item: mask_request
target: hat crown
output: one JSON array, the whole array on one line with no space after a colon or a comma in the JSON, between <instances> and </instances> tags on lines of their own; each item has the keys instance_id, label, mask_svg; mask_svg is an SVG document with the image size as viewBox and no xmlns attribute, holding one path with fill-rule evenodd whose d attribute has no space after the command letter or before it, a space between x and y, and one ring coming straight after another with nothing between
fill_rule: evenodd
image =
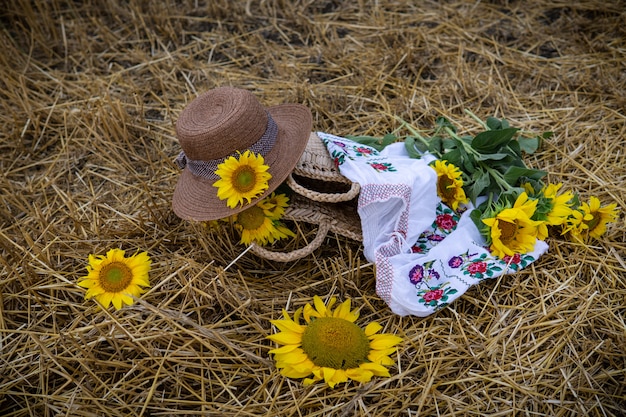
<instances>
[{"instance_id":1,"label":"hat crown","mask_svg":"<svg viewBox=\"0 0 626 417\"><path fill-rule=\"evenodd\" d=\"M263 135L267 127L268 117L266 111L253 94L245 90L229 87L220 87L200 95L189 104L181 113L176 124L176 133L181 147L190 160L207 161L226 157L237 151L243 152L260 139Z\"/></svg>"}]
</instances>

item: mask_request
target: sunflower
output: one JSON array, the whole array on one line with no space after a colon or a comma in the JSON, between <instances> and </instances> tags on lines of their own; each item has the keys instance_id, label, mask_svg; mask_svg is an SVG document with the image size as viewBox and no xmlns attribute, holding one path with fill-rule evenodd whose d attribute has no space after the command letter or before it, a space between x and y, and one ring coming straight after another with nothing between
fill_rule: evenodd
<instances>
[{"instance_id":1,"label":"sunflower","mask_svg":"<svg viewBox=\"0 0 626 417\"><path fill-rule=\"evenodd\" d=\"M243 204L246 199L248 203L254 198L263 193L268 187L268 182L272 175L268 172L269 166L265 165L263 157L261 154L255 155L250 150L246 150L243 154L239 153L239 159L233 156L226 159L223 163L219 164L215 173L221 178L212 185L218 188L217 194L218 198L222 200L227 199L226 205L230 208L234 208L239 204Z\"/></svg>"},{"instance_id":2,"label":"sunflower","mask_svg":"<svg viewBox=\"0 0 626 417\"><path fill-rule=\"evenodd\" d=\"M564 224L572 213L572 205L575 197L573 193L569 192L558 194L562 184L550 184L543 186L537 193L530 183L525 183L524 188L530 197L538 200L537 208L532 218L534 220L538 220L542 221L538 228L538 233L537 238L544 241L548 236L548 230L547 226L556 226Z\"/></svg>"},{"instance_id":3,"label":"sunflower","mask_svg":"<svg viewBox=\"0 0 626 417\"><path fill-rule=\"evenodd\" d=\"M296 310L292 319L287 312L283 309L283 319L270 321L281 331L267 338L284 346L268 351L275 356L276 367L280 369L283 376L294 378L304 378L304 384L309 385L322 380L331 388L350 379L360 382L369 382L373 376L390 377L387 367L396 363L389 355L394 353L402 339L392 334L376 334L383 328L379 323L371 322L363 329L354 323L358 318L359 314L357 310L352 310L349 298L333 310L336 298L332 297L326 306L319 296L315 296L313 301L314 307L307 303L303 308ZM300 324L302 316L306 324Z\"/></svg>"},{"instance_id":4,"label":"sunflower","mask_svg":"<svg viewBox=\"0 0 626 417\"><path fill-rule=\"evenodd\" d=\"M523 192L517 198L513 206L514 207L502 208L493 213L494 217L482 219L482 222L489 227L487 240L490 245L491 252L496 256L502 258L506 256L512 256L518 253L527 253L533 250L535 245L538 233L538 227L543 223L531 219L536 209L537 201L528 199L527 193Z\"/></svg>"},{"instance_id":5,"label":"sunflower","mask_svg":"<svg viewBox=\"0 0 626 417\"><path fill-rule=\"evenodd\" d=\"M151 261L146 252L142 252L127 258L124 257L125 251L118 249L110 249L105 256L89 255L88 275L80 279L78 285L87 289L85 296L86 300L95 297L106 309L112 302L116 309L121 309L123 304L130 305L134 302L132 296L138 297L147 290L141 287L149 287L149 273Z\"/></svg>"},{"instance_id":6,"label":"sunflower","mask_svg":"<svg viewBox=\"0 0 626 417\"><path fill-rule=\"evenodd\" d=\"M445 161L437 160L431 166L436 172L438 177L437 188L438 195L441 199L443 203L447 205L456 211L458 208L459 204L467 204L468 199L463 188L464 183L462 179L462 172L454 165Z\"/></svg>"},{"instance_id":7,"label":"sunflower","mask_svg":"<svg viewBox=\"0 0 626 417\"><path fill-rule=\"evenodd\" d=\"M257 204L264 209L270 211L270 217L274 220L278 220L282 217L289 202L289 198L284 194L280 194L272 193L271 195L265 198Z\"/></svg>"},{"instance_id":8,"label":"sunflower","mask_svg":"<svg viewBox=\"0 0 626 417\"><path fill-rule=\"evenodd\" d=\"M587 236L599 239L606 231L606 227L609 222L614 222L617 218L617 204L614 203L602 208L600 201L597 197L591 196L589 203L582 202L578 210L573 210L564 229L563 234L568 232L577 240L584 241Z\"/></svg>"},{"instance_id":9,"label":"sunflower","mask_svg":"<svg viewBox=\"0 0 626 417\"><path fill-rule=\"evenodd\" d=\"M546 215L546 223L549 225L561 225L566 222L567 219L572 212L571 206L571 202L574 198L574 194L570 192L566 192L557 196L558 192L562 186L562 183L557 184L549 184L542 189L543 196L550 201L551 205L550 210Z\"/></svg>"},{"instance_id":10,"label":"sunflower","mask_svg":"<svg viewBox=\"0 0 626 417\"><path fill-rule=\"evenodd\" d=\"M275 213L269 209L265 208L269 205L264 202L265 198L263 201L233 216L232 219L235 227L241 234L241 243L248 245L254 241L261 245L273 242L280 239L295 236L295 234L285 227L280 221L275 218Z\"/></svg>"}]
</instances>

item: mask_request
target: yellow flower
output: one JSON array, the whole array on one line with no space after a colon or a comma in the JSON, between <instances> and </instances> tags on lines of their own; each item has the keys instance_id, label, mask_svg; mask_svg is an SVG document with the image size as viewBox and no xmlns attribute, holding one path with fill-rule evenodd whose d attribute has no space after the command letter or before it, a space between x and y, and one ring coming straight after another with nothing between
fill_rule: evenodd
<instances>
[{"instance_id":1,"label":"yellow flower","mask_svg":"<svg viewBox=\"0 0 626 417\"><path fill-rule=\"evenodd\" d=\"M267 205L262 202L232 216L235 228L241 233L241 243L248 245L254 241L258 244L263 245L274 242L276 240L289 237L294 237L295 235L292 231L283 226L274 216L273 212L264 208Z\"/></svg>"},{"instance_id":2,"label":"yellow flower","mask_svg":"<svg viewBox=\"0 0 626 417\"><path fill-rule=\"evenodd\" d=\"M270 213L270 217L274 220L278 220L282 217L289 202L289 198L284 194L279 194L273 193L257 204Z\"/></svg>"},{"instance_id":3,"label":"yellow flower","mask_svg":"<svg viewBox=\"0 0 626 417\"><path fill-rule=\"evenodd\" d=\"M218 188L217 195L221 200L227 199L226 205L230 208L234 208L239 204L243 205L245 199L249 203L254 198L263 193L268 187L268 182L272 175L268 172L269 166L264 164L264 160L262 155L255 155L249 149L242 154L239 154L239 159L233 156L226 159L223 163L219 164L215 174L221 178L212 185Z\"/></svg>"},{"instance_id":4,"label":"yellow flower","mask_svg":"<svg viewBox=\"0 0 626 417\"><path fill-rule=\"evenodd\" d=\"M304 378L304 384L309 385L322 380L331 388L350 379L360 382L369 382L373 376L390 377L389 371L385 366L395 365L394 360L389 356L395 352L402 338L389 334L376 334L383 328L379 323L371 322L363 329L354 323L359 315L357 310L351 310L350 300L345 301L333 310L336 297L331 298L326 306L319 296L314 296L314 307L307 303L303 308L296 310L292 320L287 312L283 309L283 319L270 321L281 331L267 338L283 346L269 351L274 357L277 366L283 376L294 378ZM300 324L303 317L305 324Z\"/></svg>"},{"instance_id":5,"label":"yellow flower","mask_svg":"<svg viewBox=\"0 0 626 417\"><path fill-rule=\"evenodd\" d=\"M574 198L574 194L570 192L566 192L562 194L556 195L562 186L562 183L554 184L549 184L545 186L537 193L529 183L525 183L524 187L530 195L530 197L538 200L538 205L532 220L538 220L543 222L538 227L538 233L537 238L544 241L548 236L548 226L555 226L564 224L572 213L571 205Z\"/></svg>"},{"instance_id":6,"label":"yellow flower","mask_svg":"<svg viewBox=\"0 0 626 417\"><path fill-rule=\"evenodd\" d=\"M571 202L574 198L574 194L570 192L566 192L557 196L558 192L562 186L562 182L557 184L549 184L542 189L543 196L551 202L551 208L547 215L546 223L549 225L561 225L566 222L567 219L572 212L571 206Z\"/></svg>"},{"instance_id":7,"label":"yellow flower","mask_svg":"<svg viewBox=\"0 0 626 417\"><path fill-rule=\"evenodd\" d=\"M468 200L462 187L463 187L462 173L455 165L445 162L447 161L436 160L431 167L436 171L438 178L437 189L438 195L441 199L443 203L449 206L456 211L458 208L459 204L467 204Z\"/></svg>"},{"instance_id":8,"label":"yellow flower","mask_svg":"<svg viewBox=\"0 0 626 417\"><path fill-rule=\"evenodd\" d=\"M138 297L147 290L141 287L149 287L149 273L151 261L146 252L142 252L127 258L124 257L125 251L118 249L110 249L105 256L89 255L88 275L80 279L78 285L87 289L85 296L86 300L95 297L106 309L112 302L116 309L121 309L123 304L130 305L134 302L132 296Z\"/></svg>"},{"instance_id":9,"label":"yellow flower","mask_svg":"<svg viewBox=\"0 0 626 417\"><path fill-rule=\"evenodd\" d=\"M529 200L526 192L522 192L516 200L513 207L509 208L505 208L495 213L495 217L484 219L481 221L490 228L489 232L490 248L492 253L496 256L502 258L506 256L512 256L518 253L527 253L532 251L535 245L538 233L538 228L543 222L530 219L536 210L537 200Z\"/></svg>"},{"instance_id":10,"label":"yellow flower","mask_svg":"<svg viewBox=\"0 0 626 417\"><path fill-rule=\"evenodd\" d=\"M578 210L573 210L571 217L569 217L563 233L569 232L576 240L585 241L587 237L592 237L598 239L606 232L606 227L609 222L614 222L617 218L617 204L613 203L605 207L601 207L600 200L596 197L591 196L589 203L583 202Z\"/></svg>"}]
</instances>

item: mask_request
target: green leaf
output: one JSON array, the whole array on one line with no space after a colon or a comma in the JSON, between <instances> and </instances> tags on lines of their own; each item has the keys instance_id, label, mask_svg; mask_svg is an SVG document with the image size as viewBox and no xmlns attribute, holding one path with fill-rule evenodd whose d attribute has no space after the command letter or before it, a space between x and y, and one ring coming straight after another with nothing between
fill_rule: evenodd
<instances>
[{"instance_id":1,"label":"green leaf","mask_svg":"<svg viewBox=\"0 0 626 417\"><path fill-rule=\"evenodd\" d=\"M510 166L506 171L503 176L504 180L511 185L515 185L520 177L527 177L534 180L539 180L545 176L547 172L539 170L532 169L515 166Z\"/></svg>"},{"instance_id":2,"label":"green leaf","mask_svg":"<svg viewBox=\"0 0 626 417\"><path fill-rule=\"evenodd\" d=\"M381 143L384 146L386 146L390 144L395 143L398 139L395 135L391 133L388 133L383 136Z\"/></svg>"},{"instance_id":3,"label":"green leaf","mask_svg":"<svg viewBox=\"0 0 626 417\"><path fill-rule=\"evenodd\" d=\"M458 167L469 175L473 175L476 170L476 166L477 164L475 159L473 155L468 154L464 148L459 148L461 155L461 161L462 165L456 165Z\"/></svg>"},{"instance_id":4,"label":"green leaf","mask_svg":"<svg viewBox=\"0 0 626 417\"><path fill-rule=\"evenodd\" d=\"M510 141L508 145L509 148L512 152L515 157L520 158L522 157L522 154L520 145L518 141Z\"/></svg>"},{"instance_id":5,"label":"green leaf","mask_svg":"<svg viewBox=\"0 0 626 417\"><path fill-rule=\"evenodd\" d=\"M483 210L479 209L485 205L484 202L479 208L475 209L470 213L470 217L476 227L486 240L487 245L491 245L491 238L488 232L489 230L488 226L482 222L483 214Z\"/></svg>"},{"instance_id":6,"label":"green leaf","mask_svg":"<svg viewBox=\"0 0 626 417\"><path fill-rule=\"evenodd\" d=\"M487 127L491 130L500 130L507 129L510 127L508 121L504 119L500 119L493 117L488 117L486 121L486 123Z\"/></svg>"},{"instance_id":7,"label":"green leaf","mask_svg":"<svg viewBox=\"0 0 626 417\"><path fill-rule=\"evenodd\" d=\"M480 161L495 160L501 160L508 157L511 157L511 155L506 153L491 153L487 154L481 154L478 156L476 156L476 160Z\"/></svg>"},{"instance_id":8,"label":"green leaf","mask_svg":"<svg viewBox=\"0 0 626 417\"><path fill-rule=\"evenodd\" d=\"M541 139L538 135L537 137L531 138L519 138L517 141L521 150L527 154L531 154L535 152L539 147L540 145Z\"/></svg>"},{"instance_id":9,"label":"green leaf","mask_svg":"<svg viewBox=\"0 0 626 417\"><path fill-rule=\"evenodd\" d=\"M363 135L363 136L346 135L346 139L347 138L354 141L364 145L370 146L380 151L389 144L394 143L398 139L394 134L388 133L381 138L377 137Z\"/></svg>"},{"instance_id":10,"label":"green leaf","mask_svg":"<svg viewBox=\"0 0 626 417\"><path fill-rule=\"evenodd\" d=\"M487 127L491 130L498 130L502 129L502 124L500 120L500 119L491 116L486 119L486 121Z\"/></svg>"},{"instance_id":11,"label":"green leaf","mask_svg":"<svg viewBox=\"0 0 626 417\"><path fill-rule=\"evenodd\" d=\"M486 131L482 132L475 136L472 142L472 148L481 153L490 153L495 152L502 146L507 144L513 137L518 130L515 128L510 128L506 129Z\"/></svg>"},{"instance_id":12,"label":"green leaf","mask_svg":"<svg viewBox=\"0 0 626 417\"><path fill-rule=\"evenodd\" d=\"M446 118L442 116L440 116L436 118L436 125L438 129L442 129L446 127L450 128L455 134L457 130L455 126Z\"/></svg>"},{"instance_id":13,"label":"green leaf","mask_svg":"<svg viewBox=\"0 0 626 417\"><path fill-rule=\"evenodd\" d=\"M461 153L459 149L454 149L454 150L447 152L443 155L441 159L445 160L459 168L463 167L462 166L462 157Z\"/></svg>"},{"instance_id":14,"label":"green leaf","mask_svg":"<svg viewBox=\"0 0 626 417\"><path fill-rule=\"evenodd\" d=\"M410 158L419 159L422 157L423 152L426 152L427 148L426 145L421 142L416 140L416 138L409 136L404 141L405 148Z\"/></svg>"},{"instance_id":15,"label":"green leaf","mask_svg":"<svg viewBox=\"0 0 626 417\"><path fill-rule=\"evenodd\" d=\"M436 155L441 155L443 151L443 140L442 138L438 136L434 136L429 140L429 144L427 150L432 153Z\"/></svg>"},{"instance_id":16,"label":"green leaf","mask_svg":"<svg viewBox=\"0 0 626 417\"><path fill-rule=\"evenodd\" d=\"M472 176L474 180L470 187L468 191L469 197L474 204L477 198L477 197L481 195L483 191L487 189L491 183L491 179L489 174L485 171L481 170L477 170Z\"/></svg>"},{"instance_id":17,"label":"green leaf","mask_svg":"<svg viewBox=\"0 0 626 417\"><path fill-rule=\"evenodd\" d=\"M456 148L457 147L457 143L456 140L449 138L443 138L442 141L442 149L445 150L452 150Z\"/></svg>"}]
</instances>

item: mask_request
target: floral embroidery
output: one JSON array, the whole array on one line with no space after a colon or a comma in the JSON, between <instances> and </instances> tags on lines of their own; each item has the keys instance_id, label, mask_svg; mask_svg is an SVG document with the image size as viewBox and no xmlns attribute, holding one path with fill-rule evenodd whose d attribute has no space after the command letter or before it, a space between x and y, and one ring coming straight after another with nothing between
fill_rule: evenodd
<instances>
[{"instance_id":1,"label":"floral embroidery","mask_svg":"<svg viewBox=\"0 0 626 417\"><path fill-rule=\"evenodd\" d=\"M363 145L353 145L337 140L329 139L322 137L322 141L327 147L336 166L338 167L344 163L346 158L350 160L354 160L360 157L363 158L380 155L376 149ZM387 165L392 166L388 163L382 164L382 163L378 165ZM395 171L395 169L384 169L390 171Z\"/></svg>"},{"instance_id":2,"label":"floral embroidery","mask_svg":"<svg viewBox=\"0 0 626 417\"><path fill-rule=\"evenodd\" d=\"M336 141L334 140L329 142L343 149L345 153L346 151L347 153L347 145L344 143L340 141ZM327 144L329 141L325 140L323 141Z\"/></svg>"},{"instance_id":3,"label":"floral embroidery","mask_svg":"<svg viewBox=\"0 0 626 417\"><path fill-rule=\"evenodd\" d=\"M410 270L409 275L409 279L412 284L416 285L422 282L424 277L424 270L423 266L418 264L419 265L416 265Z\"/></svg>"},{"instance_id":4,"label":"floral embroidery","mask_svg":"<svg viewBox=\"0 0 626 417\"><path fill-rule=\"evenodd\" d=\"M448 231L452 230L456 227L457 223L457 220L451 215L447 213L445 213L437 216L435 222L438 228Z\"/></svg>"},{"instance_id":5,"label":"floral embroidery","mask_svg":"<svg viewBox=\"0 0 626 417\"><path fill-rule=\"evenodd\" d=\"M363 157L368 157L374 155L378 155L378 152L374 149L369 147L361 146L354 146L353 150L354 150L356 156Z\"/></svg>"},{"instance_id":6,"label":"floral embroidery","mask_svg":"<svg viewBox=\"0 0 626 417\"><path fill-rule=\"evenodd\" d=\"M516 254L513 256L506 256L502 259L496 257L490 256L486 253L482 253L480 256L476 257L477 253L471 254L468 251L462 254L451 257L448 261L448 267L455 269L461 269L464 275L477 279L493 278L501 273L506 269L514 271L518 271L533 262L534 258L530 255L526 254Z\"/></svg>"},{"instance_id":7,"label":"floral embroidery","mask_svg":"<svg viewBox=\"0 0 626 417\"><path fill-rule=\"evenodd\" d=\"M430 227L422 233L412 247L412 253L426 253L439 242L443 241L446 236L456 229L460 216L459 214L453 211L447 206L441 202L437 205L436 212L436 219Z\"/></svg>"},{"instance_id":8,"label":"floral embroidery","mask_svg":"<svg viewBox=\"0 0 626 417\"><path fill-rule=\"evenodd\" d=\"M492 278L496 272L501 272L502 268L498 266L500 262L495 262L495 258L488 258L487 253L483 253L477 258L471 259L470 261L465 263L461 268L464 274L476 279Z\"/></svg>"},{"instance_id":9,"label":"floral embroidery","mask_svg":"<svg viewBox=\"0 0 626 417\"><path fill-rule=\"evenodd\" d=\"M421 243L415 243L411 248L411 252L413 253L417 253L422 254L427 252L427 248L425 244Z\"/></svg>"},{"instance_id":10,"label":"floral embroidery","mask_svg":"<svg viewBox=\"0 0 626 417\"><path fill-rule=\"evenodd\" d=\"M535 260L531 255L525 254L521 254L517 253L512 256L506 256L499 261L507 268L516 272L524 268Z\"/></svg>"},{"instance_id":11,"label":"floral embroidery","mask_svg":"<svg viewBox=\"0 0 626 417\"><path fill-rule=\"evenodd\" d=\"M418 302L424 304L425 306L432 307L437 311L447 306L448 304L449 296L455 294L459 291L451 287L445 288L450 284L447 282L442 284L424 289L418 291Z\"/></svg>"},{"instance_id":12,"label":"floral embroidery","mask_svg":"<svg viewBox=\"0 0 626 417\"><path fill-rule=\"evenodd\" d=\"M460 256L454 256L448 261L448 265L452 268L459 268L463 263L463 258Z\"/></svg>"},{"instance_id":13,"label":"floral embroidery","mask_svg":"<svg viewBox=\"0 0 626 417\"><path fill-rule=\"evenodd\" d=\"M378 172L395 172L396 170L391 163L385 162L368 162L368 164Z\"/></svg>"},{"instance_id":14,"label":"floral embroidery","mask_svg":"<svg viewBox=\"0 0 626 417\"><path fill-rule=\"evenodd\" d=\"M441 276L439 272L432 268L434 261L429 261L422 265L418 264L411 269L409 273L409 279L412 284L417 285L421 283L425 280L429 281L433 279L440 279Z\"/></svg>"},{"instance_id":15,"label":"floral embroidery","mask_svg":"<svg viewBox=\"0 0 626 417\"><path fill-rule=\"evenodd\" d=\"M345 157L346 157L345 153L333 150L330 154L334 164L336 168L337 168L345 162Z\"/></svg>"},{"instance_id":16,"label":"floral embroidery","mask_svg":"<svg viewBox=\"0 0 626 417\"><path fill-rule=\"evenodd\" d=\"M443 270L440 259L439 261L440 267L438 271L434 266L437 260L432 260L421 264L417 264L412 267L408 274L409 281L415 286L417 290L418 302L435 309L436 311L448 305L449 297L459 291L453 288L447 288L451 282L439 283L442 276L448 277Z\"/></svg>"},{"instance_id":17,"label":"floral embroidery","mask_svg":"<svg viewBox=\"0 0 626 417\"><path fill-rule=\"evenodd\" d=\"M469 262L470 262L471 258L477 255L477 253L470 254L468 249L464 254L461 254L453 257L449 259L448 264L451 268L457 268L461 267L464 263Z\"/></svg>"}]
</instances>

